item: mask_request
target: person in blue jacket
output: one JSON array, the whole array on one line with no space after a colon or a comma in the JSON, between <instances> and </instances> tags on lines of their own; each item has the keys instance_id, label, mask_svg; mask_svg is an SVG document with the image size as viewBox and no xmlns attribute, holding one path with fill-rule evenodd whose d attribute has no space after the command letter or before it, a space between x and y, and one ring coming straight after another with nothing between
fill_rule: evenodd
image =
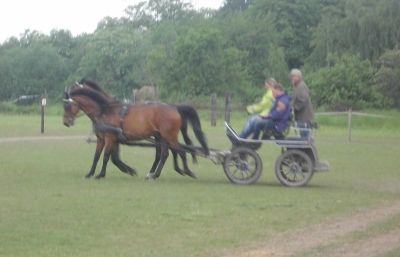
<instances>
[{"instance_id":1,"label":"person in blue jacket","mask_svg":"<svg viewBox=\"0 0 400 257\"><path fill-rule=\"evenodd\" d=\"M269 139L271 135L279 135L288 128L291 114L292 111L291 106L291 97L286 94L281 84L274 84L271 88L275 101L267 117L263 117L263 121L256 124L255 131L252 138L256 140L259 139L260 134L263 130L266 136L262 139Z\"/></svg>"}]
</instances>

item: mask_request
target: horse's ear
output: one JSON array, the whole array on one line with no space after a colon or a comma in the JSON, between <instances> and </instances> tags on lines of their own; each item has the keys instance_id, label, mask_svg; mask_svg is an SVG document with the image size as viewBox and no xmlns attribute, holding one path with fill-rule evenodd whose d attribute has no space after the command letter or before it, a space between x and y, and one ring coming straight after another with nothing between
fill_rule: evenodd
<instances>
[{"instance_id":1,"label":"horse's ear","mask_svg":"<svg viewBox=\"0 0 400 257\"><path fill-rule=\"evenodd\" d=\"M83 88L83 86L81 82L75 82L75 85L81 88Z\"/></svg>"}]
</instances>

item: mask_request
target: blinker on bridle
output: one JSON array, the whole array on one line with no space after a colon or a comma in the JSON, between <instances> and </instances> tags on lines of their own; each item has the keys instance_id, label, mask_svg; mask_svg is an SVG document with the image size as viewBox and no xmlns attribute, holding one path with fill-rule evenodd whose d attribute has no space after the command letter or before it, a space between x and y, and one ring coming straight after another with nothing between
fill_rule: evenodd
<instances>
[{"instance_id":1,"label":"blinker on bridle","mask_svg":"<svg viewBox=\"0 0 400 257\"><path fill-rule=\"evenodd\" d=\"M66 103L76 103L70 96L70 94L71 88L68 88L68 90L66 86L65 91L66 95L68 95L68 99L63 99L63 102ZM75 86L77 86L81 88L82 88L85 86L79 83L80 82L75 82Z\"/></svg>"}]
</instances>

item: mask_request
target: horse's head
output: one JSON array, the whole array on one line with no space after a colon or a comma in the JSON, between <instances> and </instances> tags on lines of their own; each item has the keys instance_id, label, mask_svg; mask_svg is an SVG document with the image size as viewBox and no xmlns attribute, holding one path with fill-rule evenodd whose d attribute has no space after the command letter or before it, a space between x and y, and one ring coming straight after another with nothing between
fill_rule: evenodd
<instances>
[{"instance_id":1,"label":"horse's head","mask_svg":"<svg viewBox=\"0 0 400 257\"><path fill-rule=\"evenodd\" d=\"M72 99L70 94L71 90L72 90L77 87L81 87L82 86L77 83L72 87L70 88L65 90L64 95L63 101L64 105L64 109L63 122L66 127L69 127L74 125L74 121L80 110L79 105Z\"/></svg>"}]
</instances>

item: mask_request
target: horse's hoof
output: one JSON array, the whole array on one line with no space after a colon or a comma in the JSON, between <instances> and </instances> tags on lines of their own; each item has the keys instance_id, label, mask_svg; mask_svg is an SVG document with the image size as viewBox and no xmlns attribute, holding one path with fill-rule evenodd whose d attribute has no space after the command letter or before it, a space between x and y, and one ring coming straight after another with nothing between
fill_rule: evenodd
<instances>
[{"instance_id":1,"label":"horse's hoof","mask_svg":"<svg viewBox=\"0 0 400 257\"><path fill-rule=\"evenodd\" d=\"M193 172L189 171L187 171L186 174L187 175L192 178L195 179L197 179L197 177Z\"/></svg>"},{"instance_id":2,"label":"horse's hoof","mask_svg":"<svg viewBox=\"0 0 400 257\"><path fill-rule=\"evenodd\" d=\"M155 181L156 179L153 175L149 174L146 176L146 180L149 181Z\"/></svg>"},{"instance_id":3,"label":"horse's hoof","mask_svg":"<svg viewBox=\"0 0 400 257\"><path fill-rule=\"evenodd\" d=\"M138 176L138 174L136 170L131 170L127 173L131 176Z\"/></svg>"},{"instance_id":4,"label":"horse's hoof","mask_svg":"<svg viewBox=\"0 0 400 257\"><path fill-rule=\"evenodd\" d=\"M91 174L87 174L85 177L85 179L89 179L93 177L93 175Z\"/></svg>"},{"instance_id":5,"label":"horse's hoof","mask_svg":"<svg viewBox=\"0 0 400 257\"><path fill-rule=\"evenodd\" d=\"M182 176L185 176L186 175L184 171L179 169L175 171Z\"/></svg>"},{"instance_id":6,"label":"horse's hoof","mask_svg":"<svg viewBox=\"0 0 400 257\"><path fill-rule=\"evenodd\" d=\"M105 178L105 176L103 175L99 175L95 177L95 179L100 180Z\"/></svg>"}]
</instances>

